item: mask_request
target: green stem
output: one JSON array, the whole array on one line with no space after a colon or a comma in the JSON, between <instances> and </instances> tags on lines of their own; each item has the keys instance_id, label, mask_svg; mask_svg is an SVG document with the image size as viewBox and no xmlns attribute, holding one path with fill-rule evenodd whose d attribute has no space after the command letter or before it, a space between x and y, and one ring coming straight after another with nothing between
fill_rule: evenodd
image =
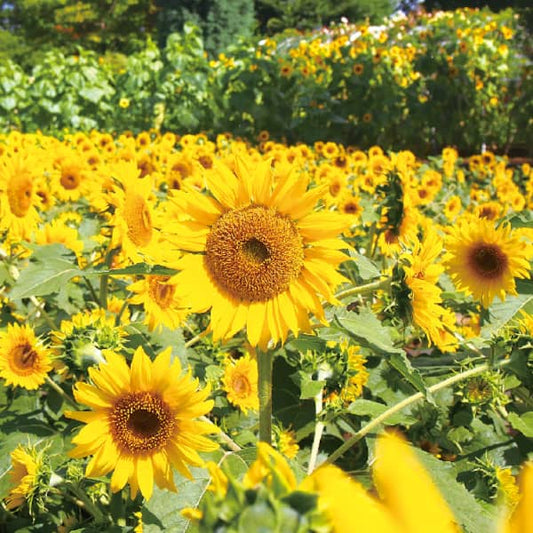
<instances>
[{"instance_id":1,"label":"green stem","mask_svg":"<svg viewBox=\"0 0 533 533\"><path fill-rule=\"evenodd\" d=\"M219 428L220 430L215 435L232 451L236 452L242 449L231 437ZM212 423L207 416L201 416L200 419L202 422Z\"/></svg>"},{"instance_id":2,"label":"green stem","mask_svg":"<svg viewBox=\"0 0 533 533\"><path fill-rule=\"evenodd\" d=\"M399 412L408 406L424 398L424 393L418 392L399 402L369 422L364 426L348 440L336 450L331 455L323 464L329 464L333 463L354 445L391 416ZM470 377L483 373L491 368L488 363L481 365L452 376L438 383L427 388L429 393L433 393ZM509 358L501 361L494 366L499 368L511 363Z\"/></svg>"},{"instance_id":3,"label":"green stem","mask_svg":"<svg viewBox=\"0 0 533 533\"><path fill-rule=\"evenodd\" d=\"M310 475L315 469L319 451L320 443L325 426L323 422L318 419L322 412L323 406L323 390L322 388L314 398L315 408L315 415L316 421L312 446L308 467L308 475ZM317 378L318 381L325 379L323 373L319 370Z\"/></svg>"},{"instance_id":4,"label":"green stem","mask_svg":"<svg viewBox=\"0 0 533 533\"><path fill-rule=\"evenodd\" d=\"M30 296L30 300L34 305L37 309L37 312L41 314L53 331L57 329L57 327L55 323L45 309L45 302L39 302L39 300L34 296Z\"/></svg>"},{"instance_id":5,"label":"green stem","mask_svg":"<svg viewBox=\"0 0 533 533\"><path fill-rule=\"evenodd\" d=\"M46 381L50 387L56 391L66 402L77 409L79 407L75 400L70 396L56 383L48 376L46 376Z\"/></svg>"},{"instance_id":6,"label":"green stem","mask_svg":"<svg viewBox=\"0 0 533 533\"><path fill-rule=\"evenodd\" d=\"M271 444L272 440L272 381L273 353L270 351L262 352L258 350L257 354L258 370L258 383L259 405L259 440Z\"/></svg>"},{"instance_id":7,"label":"green stem","mask_svg":"<svg viewBox=\"0 0 533 533\"><path fill-rule=\"evenodd\" d=\"M374 292L374 291L379 290L385 289L389 287L391 282L391 278L386 278L384 279L375 281L364 285L356 286L350 288L340 292L335 295L336 298L340 300L349 297L357 295L362 295Z\"/></svg>"},{"instance_id":8,"label":"green stem","mask_svg":"<svg viewBox=\"0 0 533 533\"><path fill-rule=\"evenodd\" d=\"M100 285L99 300L101 308L107 309L107 298L108 292L109 274L102 274L100 277ZM113 260L114 255L119 252L119 248L111 248L111 243L110 243L107 250L105 260L105 264L108 269L110 268Z\"/></svg>"}]
</instances>

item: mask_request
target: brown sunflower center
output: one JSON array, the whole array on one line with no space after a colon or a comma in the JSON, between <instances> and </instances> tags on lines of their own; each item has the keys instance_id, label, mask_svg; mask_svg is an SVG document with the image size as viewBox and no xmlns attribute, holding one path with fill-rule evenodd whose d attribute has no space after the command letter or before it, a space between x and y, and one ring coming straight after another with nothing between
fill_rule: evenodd
<instances>
[{"instance_id":1,"label":"brown sunflower center","mask_svg":"<svg viewBox=\"0 0 533 533\"><path fill-rule=\"evenodd\" d=\"M148 281L149 285L149 293L152 299L157 303L160 308L165 309L169 307L172 303L175 291L175 286L167 283L169 276L151 276Z\"/></svg>"},{"instance_id":2,"label":"brown sunflower center","mask_svg":"<svg viewBox=\"0 0 533 533\"><path fill-rule=\"evenodd\" d=\"M219 288L238 300L252 302L266 301L288 289L290 285L300 274L304 261L303 242L300 234L292 221L273 210L262 206L253 205L240 209L230 211L219 218L212 227L206 241L206 264L209 272Z\"/></svg>"},{"instance_id":3,"label":"brown sunflower center","mask_svg":"<svg viewBox=\"0 0 533 533\"><path fill-rule=\"evenodd\" d=\"M121 397L115 402L110 415L110 425L112 438L117 446L121 451L134 455L155 453L163 448L174 433L175 423L170 407L156 394L146 391L133 392Z\"/></svg>"},{"instance_id":4,"label":"brown sunflower center","mask_svg":"<svg viewBox=\"0 0 533 533\"><path fill-rule=\"evenodd\" d=\"M128 194L125 205L124 212L124 216L128 229L127 234L130 240L137 246L143 247L148 245L152 238L152 224L150 212L147 204L142 196L137 194Z\"/></svg>"},{"instance_id":5,"label":"brown sunflower center","mask_svg":"<svg viewBox=\"0 0 533 533\"><path fill-rule=\"evenodd\" d=\"M34 348L29 342L24 342L15 346L12 350L11 354L11 358L16 369L23 373L32 370L38 359L38 354Z\"/></svg>"},{"instance_id":6,"label":"brown sunflower center","mask_svg":"<svg viewBox=\"0 0 533 533\"><path fill-rule=\"evenodd\" d=\"M71 190L75 189L79 186L80 182L80 177L76 173L70 172L64 172L61 177L60 182L64 189Z\"/></svg>"},{"instance_id":7,"label":"brown sunflower center","mask_svg":"<svg viewBox=\"0 0 533 533\"><path fill-rule=\"evenodd\" d=\"M32 196L33 186L31 178L25 176L20 177L16 177L11 180L7 188L8 204L9 202L10 209L13 214L18 217L24 217L30 208L32 203Z\"/></svg>"},{"instance_id":8,"label":"brown sunflower center","mask_svg":"<svg viewBox=\"0 0 533 533\"><path fill-rule=\"evenodd\" d=\"M251 390L250 384L248 380L244 375L238 375L233 378L232 383L232 387L235 393L240 397L246 397L250 394Z\"/></svg>"},{"instance_id":9,"label":"brown sunflower center","mask_svg":"<svg viewBox=\"0 0 533 533\"><path fill-rule=\"evenodd\" d=\"M508 265L508 258L498 245L492 244L480 244L473 247L470 252L468 259L469 264L476 274L487 279L495 279L501 277Z\"/></svg>"}]
</instances>

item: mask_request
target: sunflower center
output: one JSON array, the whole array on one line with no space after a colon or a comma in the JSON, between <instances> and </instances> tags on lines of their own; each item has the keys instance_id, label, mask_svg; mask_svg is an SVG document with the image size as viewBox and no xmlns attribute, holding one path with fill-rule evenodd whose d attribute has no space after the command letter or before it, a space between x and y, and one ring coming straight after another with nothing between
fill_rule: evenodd
<instances>
[{"instance_id":1,"label":"sunflower center","mask_svg":"<svg viewBox=\"0 0 533 533\"><path fill-rule=\"evenodd\" d=\"M18 370L22 372L32 370L38 358L38 354L30 343L24 343L18 345L13 348L12 353L12 360L15 366Z\"/></svg>"},{"instance_id":2,"label":"sunflower center","mask_svg":"<svg viewBox=\"0 0 533 533\"><path fill-rule=\"evenodd\" d=\"M157 303L160 308L165 309L169 307L172 303L175 291L175 286L167 283L169 276L154 276L149 278L149 293L153 300Z\"/></svg>"},{"instance_id":3,"label":"sunflower center","mask_svg":"<svg viewBox=\"0 0 533 533\"><path fill-rule=\"evenodd\" d=\"M124 216L128 229L127 234L130 240L137 246L143 247L148 245L152 238L152 223L149 209L143 197L137 194L129 194L127 197L124 210Z\"/></svg>"},{"instance_id":4,"label":"sunflower center","mask_svg":"<svg viewBox=\"0 0 533 533\"><path fill-rule=\"evenodd\" d=\"M67 172L62 174L60 182L64 189L71 190L75 189L79 186L80 180L79 176L71 172Z\"/></svg>"},{"instance_id":5,"label":"sunflower center","mask_svg":"<svg viewBox=\"0 0 533 533\"><path fill-rule=\"evenodd\" d=\"M254 237L242 244L242 251L245 256L252 262L257 262L255 263L260 264L267 260L270 256L270 252L265 244Z\"/></svg>"},{"instance_id":6,"label":"sunflower center","mask_svg":"<svg viewBox=\"0 0 533 533\"><path fill-rule=\"evenodd\" d=\"M143 454L152 454L165 447L174 432L175 422L170 408L158 395L148 391L134 392L124 395L115 402L110 415L110 425L112 438L119 449L124 452L134 455Z\"/></svg>"},{"instance_id":7,"label":"sunflower center","mask_svg":"<svg viewBox=\"0 0 533 533\"><path fill-rule=\"evenodd\" d=\"M481 244L474 247L469 254L468 261L472 269L480 276L487 279L495 279L501 277L508 264L508 259L507 257L500 247L494 244Z\"/></svg>"},{"instance_id":8,"label":"sunflower center","mask_svg":"<svg viewBox=\"0 0 533 533\"><path fill-rule=\"evenodd\" d=\"M263 206L252 205L244 208L230 211L220 217L212 227L206 239L206 263L208 271L219 288L238 300L250 302L266 301L287 290L292 282L299 276L304 263L304 255L302 238L293 222L275 211Z\"/></svg>"},{"instance_id":9,"label":"sunflower center","mask_svg":"<svg viewBox=\"0 0 533 533\"><path fill-rule=\"evenodd\" d=\"M241 397L245 397L249 395L251 391L251 387L249 381L244 375L238 375L233 378L232 383L232 387L237 396Z\"/></svg>"},{"instance_id":10,"label":"sunflower center","mask_svg":"<svg viewBox=\"0 0 533 533\"><path fill-rule=\"evenodd\" d=\"M24 217L30 208L32 201L32 195L33 187L31 178L24 176L22 177L16 177L11 180L7 189L8 200L11 212L18 217Z\"/></svg>"}]
</instances>

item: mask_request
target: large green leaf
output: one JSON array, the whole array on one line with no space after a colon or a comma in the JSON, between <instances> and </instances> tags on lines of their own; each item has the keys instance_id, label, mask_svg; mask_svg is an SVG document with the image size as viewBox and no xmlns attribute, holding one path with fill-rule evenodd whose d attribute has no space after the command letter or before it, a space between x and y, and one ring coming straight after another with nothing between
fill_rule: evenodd
<instances>
[{"instance_id":1,"label":"large green leaf","mask_svg":"<svg viewBox=\"0 0 533 533\"><path fill-rule=\"evenodd\" d=\"M71 251L61 244L48 244L50 245L35 246L30 264L22 270L16 284L10 292L8 296L12 299L26 298L33 296L42 296L58 292L70 279L83 273L76 265L75 260Z\"/></svg>"},{"instance_id":2,"label":"large green leaf","mask_svg":"<svg viewBox=\"0 0 533 533\"><path fill-rule=\"evenodd\" d=\"M385 412L389 407L381 403L360 398L354 401L346 410L350 413L359 416L370 416L371 418L375 418ZM388 425L395 425L400 424L409 426L416 422L415 418L409 415L401 413L396 413L384 420L383 424Z\"/></svg>"}]
</instances>

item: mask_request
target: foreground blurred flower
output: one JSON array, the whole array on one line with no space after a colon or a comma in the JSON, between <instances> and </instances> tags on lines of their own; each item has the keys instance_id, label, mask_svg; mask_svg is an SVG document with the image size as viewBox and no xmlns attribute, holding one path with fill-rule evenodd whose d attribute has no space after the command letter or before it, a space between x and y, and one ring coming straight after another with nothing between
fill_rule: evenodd
<instances>
[{"instance_id":1,"label":"foreground blurred flower","mask_svg":"<svg viewBox=\"0 0 533 533\"><path fill-rule=\"evenodd\" d=\"M41 474L44 470L43 463L41 455L32 448L19 445L16 449L11 452L11 471L9 472L12 488L5 500L7 509L11 510L15 509L23 504L27 501L31 502L38 485Z\"/></svg>"},{"instance_id":2,"label":"foreground blurred flower","mask_svg":"<svg viewBox=\"0 0 533 533\"><path fill-rule=\"evenodd\" d=\"M320 297L334 303L333 289L345 279L336 270L337 266L348 257L339 250L348 247L337 237L346 227L346 219L337 213L313 211L317 203L323 196L326 189L319 187L307 191L308 181L304 176L290 173L275 175L268 160L255 165L253 171L240 159L235 160L235 173L223 164L217 164L204 174L210 196L196 190L178 191L173 200L180 211L189 215L189 221L176 221L167 237L179 248L190 253L173 265L180 270L178 289L182 301L189 303L191 312L203 313L211 309L211 329L215 340L229 338L245 327L251 345L265 348L270 340L284 342L290 329L294 334L310 330L309 312L325 321Z\"/></svg>"},{"instance_id":3,"label":"foreground blurred flower","mask_svg":"<svg viewBox=\"0 0 533 533\"><path fill-rule=\"evenodd\" d=\"M92 384L78 382L74 389L75 400L90 407L92 411L67 412L67 416L87 424L72 441L77 447L69 453L76 458L94 455L87 466L86 475L90 477L99 477L113 470L111 481L111 491L118 492L129 482L133 499L139 490L146 499L151 498L154 480L159 487L177 491L173 479L172 466L189 479L193 479L187 465L202 466L203 461L196 451L212 451L218 446L202 435L215 432L217 427L207 422L193 420L211 410L214 401L206 399L210 392L208 388L198 391L198 381L192 379L190 373L183 376L179 359L171 360L171 349L165 349L152 362L140 346L134 354L130 369L122 356L111 353L106 354L107 362L88 369Z\"/></svg>"},{"instance_id":4,"label":"foreground blurred flower","mask_svg":"<svg viewBox=\"0 0 533 533\"><path fill-rule=\"evenodd\" d=\"M508 223L496 227L492 221L483 219L466 220L464 219L450 229L450 233L446 241L447 252L445 259L448 268L448 272L456 284L458 289L473 295L474 299L479 299L484 307L489 307L496 295L503 301L507 294L516 294L515 277L523 278L528 276L530 271L529 260L533 254L531 244L523 242L512 230Z\"/></svg>"},{"instance_id":5,"label":"foreground blurred flower","mask_svg":"<svg viewBox=\"0 0 533 533\"><path fill-rule=\"evenodd\" d=\"M31 390L36 389L45 382L48 373L52 368L51 351L38 341L32 328L26 325L8 324L6 331L0 333L0 377L6 380L6 385L19 386Z\"/></svg>"}]
</instances>

